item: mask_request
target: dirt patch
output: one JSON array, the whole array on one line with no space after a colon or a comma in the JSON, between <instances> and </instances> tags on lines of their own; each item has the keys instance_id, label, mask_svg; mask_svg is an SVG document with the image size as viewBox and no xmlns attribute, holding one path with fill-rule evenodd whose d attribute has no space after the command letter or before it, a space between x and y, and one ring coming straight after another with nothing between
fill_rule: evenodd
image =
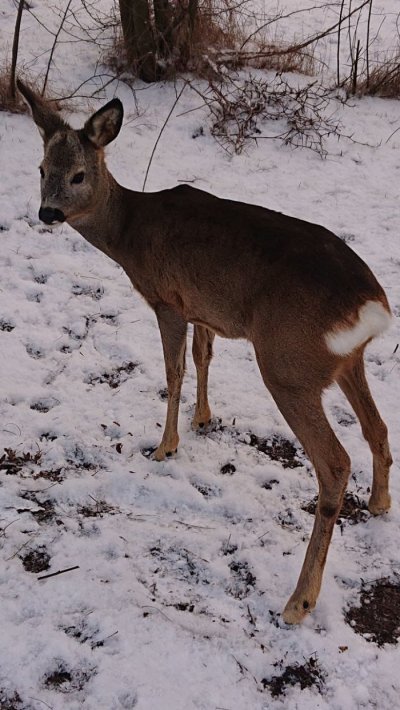
<instances>
[{"instance_id":1,"label":"dirt patch","mask_svg":"<svg viewBox=\"0 0 400 710\"><path fill-rule=\"evenodd\" d=\"M82 469L89 470L87 471L98 469L102 466L98 463L95 459L92 452L88 451L78 444L76 444L65 454L65 458L68 465L72 467L78 471Z\"/></svg>"},{"instance_id":2,"label":"dirt patch","mask_svg":"<svg viewBox=\"0 0 400 710\"><path fill-rule=\"evenodd\" d=\"M78 669L71 670L61 666L61 667L45 676L43 683L46 687L64 693L70 693L82 690L88 681L92 676L95 670L94 668L86 670Z\"/></svg>"},{"instance_id":3,"label":"dirt patch","mask_svg":"<svg viewBox=\"0 0 400 710\"><path fill-rule=\"evenodd\" d=\"M300 531L303 529L302 525L291 508L288 508L284 511L279 512L275 518L277 521L283 528L293 530Z\"/></svg>"},{"instance_id":4,"label":"dirt patch","mask_svg":"<svg viewBox=\"0 0 400 710\"><path fill-rule=\"evenodd\" d=\"M0 318L0 331L7 332L11 332L14 330L15 326L10 320L4 318Z\"/></svg>"},{"instance_id":5,"label":"dirt patch","mask_svg":"<svg viewBox=\"0 0 400 710\"><path fill-rule=\"evenodd\" d=\"M301 690L315 686L321 693L324 686L325 674L314 657L310 657L306 663L302 664L295 663L291 665L284 666L284 661L282 660L273 665L279 668L282 672L269 678L263 678L261 682L264 688L267 688L273 697L285 696L287 687L299 685Z\"/></svg>"},{"instance_id":6,"label":"dirt patch","mask_svg":"<svg viewBox=\"0 0 400 710\"><path fill-rule=\"evenodd\" d=\"M192 482L192 486L205 498L217 497L221 495L220 489L206 483L198 482Z\"/></svg>"},{"instance_id":7,"label":"dirt patch","mask_svg":"<svg viewBox=\"0 0 400 710\"><path fill-rule=\"evenodd\" d=\"M37 505L40 510L33 510L30 508L18 508L16 512L21 513L29 512L40 525L47 525L54 522L58 525L62 525L62 520L56 519L56 510L54 506L54 502L49 497L45 500L39 500L36 494L32 491L26 491L25 493L21 493L19 497L24 500L28 500Z\"/></svg>"},{"instance_id":8,"label":"dirt patch","mask_svg":"<svg viewBox=\"0 0 400 710\"><path fill-rule=\"evenodd\" d=\"M363 636L367 641L376 643L380 647L386 644L397 644L400 637L400 621L399 617L400 601L400 578L393 579L383 578L371 584L363 583L360 594L359 604L348 609L345 613L345 620L355 632Z\"/></svg>"},{"instance_id":9,"label":"dirt patch","mask_svg":"<svg viewBox=\"0 0 400 710\"><path fill-rule=\"evenodd\" d=\"M149 552L151 556L155 561L157 566L153 569L153 573L163 577L173 575L176 579L191 584L209 584L208 575L208 562L194 553L187 549L179 547L164 547L159 543L150 548Z\"/></svg>"},{"instance_id":10,"label":"dirt patch","mask_svg":"<svg viewBox=\"0 0 400 710\"><path fill-rule=\"evenodd\" d=\"M196 430L196 434L202 436L207 436L211 434L220 433L218 432L223 432L228 428L222 424L222 418L212 418L208 423L203 426L199 426Z\"/></svg>"},{"instance_id":11,"label":"dirt patch","mask_svg":"<svg viewBox=\"0 0 400 710\"><path fill-rule=\"evenodd\" d=\"M86 285L78 284L74 284L71 290L73 295L77 295L78 296L82 295L91 297L94 300L100 300L104 294L104 287L100 286L96 288Z\"/></svg>"},{"instance_id":12,"label":"dirt patch","mask_svg":"<svg viewBox=\"0 0 400 710\"><path fill-rule=\"evenodd\" d=\"M35 346L34 344L27 344L26 347L26 351L28 355L34 359L39 359L43 357L44 357L45 353L44 352L39 346Z\"/></svg>"},{"instance_id":13,"label":"dirt patch","mask_svg":"<svg viewBox=\"0 0 400 710\"><path fill-rule=\"evenodd\" d=\"M223 475L233 475L236 471L236 467L231 463L229 462L220 467L220 473Z\"/></svg>"},{"instance_id":14,"label":"dirt patch","mask_svg":"<svg viewBox=\"0 0 400 710\"><path fill-rule=\"evenodd\" d=\"M50 556L47 552L46 547L41 547L30 551L24 554L26 555L20 557L25 570L32 573L39 573L48 570L50 566Z\"/></svg>"},{"instance_id":15,"label":"dirt patch","mask_svg":"<svg viewBox=\"0 0 400 710\"><path fill-rule=\"evenodd\" d=\"M47 677L45 681L45 685L49 687L58 688L65 683L69 683L72 679L72 674L68 671L55 671Z\"/></svg>"},{"instance_id":16,"label":"dirt patch","mask_svg":"<svg viewBox=\"0 0 400 710\"><path fill-rule=\"evenodd\" d=\"M262 488L266 490L272 490L273 486L279 484L279 481L276 479L271 479L267 481L264 481L261 485Z\"/></svg>"},{"instance_id":17,"label":"dirt patch","mask_svg":"<svg viewBox=\"0 0 400 710\"><path fill-rule=\"evenodd\" d=\"M82 644L87 643L89 644L92 650L96 648L103 647L108 640L118 634L118 630L104 638L93 638L99 636L99 630L97 626L94 627L87 624L87 620L84 617L83 620L76 625L62 628L66 635Z\"/></svg>"},{"instance_id":18,"label":"dirt patch","mask_svg":"<svg viewBox=\"0 0 400 710\"><path fill-rule=\"evenodd\" d=\"M0 710L28 710L33 707L25 704L22 700L20 696L16 691L11 694L10 692L0 688Z\"/></svg>"},{"instance_id":19,"label":"dirt patch","mask_svg":"<svg viewBox=\"0 0 400 710\"><path fill-rule=\"evenodd\" d=\"M230 592L236 599L244 599L255 586L256 578L254 574L250 571L249 564L245 561L236 561L234 560L228 565L234 579L234 585L230 588Z\"/></svg>"},{"instance_id":20,"label":"dirt patch","mask_svg":"<svg viewBox=\"0 0 400 710\"><path fill-rule=\"evenodd\" d=\"M367 521L369 514L367 504L356 495L348 491L345 495L342 507L336 524L341 525L345 519L351 525ZM302 510L311 514L315 515L318 497L316 497L308 503L302 506Z\"/></svg>"},{"instance_id":21,"label":"dirt patch","mask_svg":"<svg viewBox=\"0 0 400 710\"><path fill-rule=\"evenodd\" d=\"M104 500L94 500L93 504L82 506L78 506L77 510L79 514L85 517L102 517L107 514L115 515L118 511L114 506L110 505Z\"/></svg>"},{"instance_id":22,"label":"dirt patch","mask_svg":"<svg viewBox=\"0 0 400 710\"><path fill-rule=\"evenodd\" d=\"M39 273L34 276L34 281L39 284L46 284L48 280L49 276L47 274L43 273Z\"/></svg>"},{"instance_id":23,"label":"dirt patch","mask_svg":"<svg viewBox=\"0 0 400 710\"><path fill-rule=\"evenodd\" d=\"M237 544L231 542L229 538L228 540L224 541L221 547L221 551L222 555L226 556L234 554L238 549L238 545L235 545Z\"/></svg>"},{"instance_id":24,"label":"dirt patch","mask_svg":"<svg viewBox=\"0 0 400 710\"><path fill-rule=\"evenodd\" d=\"M34 402L30 405L30 409L42 413L47 413L56 406L60 404L59 400L52 397L45 397Z\"/></svg>"},{"instance_id":25,"label":"dirt patch","mask_svg":"<svg viewBox=\"0 0 400 710\"><path fill-rule=\"evenodd\" d=\"M25 500L28 500L35 503L39 508L39 510L33 510L25 508L16 509L18 513L29 512L39 524L47 524L52 523L55 519L56 513L53 500L48 499L43 501L39 501L35 494L27 491L19 496ZM54 521L59 525L63 524L61 520Z\"/></svg>"},{"instance_id":26,"label":"dirt patch","mask_svg":"<svg viewBox=\"0 0 400 710\"><path fill-rule=\"evenodd\" d=\"M94 374L90 375L85 379L85 383L91 385L107 383L110 388L116 389L124 382L125 382L136 368L138 364L130 361L123 364L109 371L106 371L98 375Z\"/></svg>"},{"instance_id":27,"label":"dirt patch","mask_svg":"<svg viewBox=\"0 0 400 710\"><path fill-rule=\"evenodd\" d=\"M63 471L62 467L57 469L43 470L33 474L34 481L35 479L42 478L50 481L59 483L64 480Z\"/></svg>"},{"instance_id":28,"label":"dirt patch","mask_svg":"<svg viewBox=\"0 0 400 710\"><path fill-rule=\"evenodd\" d=\"M118 324L118 318L117 314L107 313L103 313L99 316L101 320L109 325L113 326Z\"/></svg>"},{"instance_id":29,"label":"dirt patch","mask_svg":"<svg viewBox=\"0 0 400 710\"><path fill-rule=\"evenodd\" d=\"M170 606L174 608L179 611L186 611L190 613L194 613L194 604L187 602L177 602L179 603L168 604L165 606Z\"/></svg>"},{"instance_id":30,"label":"dirt patch","mask_svg":"<svg viewBox=\"0 0 400 710\"><path fill-rule=\"evenodd\" d=\"M7 475L17 475L28 464L32 465L40 463L41 458L41 452L37 452L34 454L27 452L18 453L14 450L10 448L5 448L4 453L0 458L0 470L5 471Z\"/></svg>"},{"instance_id":31,"label":"dirt patch","mask_svg":"<svg viewBox=\"0 0 400 710\"><path fill-rule=\"evenodd\" d=\"M52 442L56 440L57 440L58 436L55 432L48 431L44 431L40 436L40 440L43 441L48 441Z\"/></svg>"},{"instance_id":32,"label":"dirt patch","mask_svg":"<svg viewBox=\"0 0 400 710\"><path fill-rule=\"evenodd\" d=\"M299 454L302 454L301 450L296 448L293 443L281 437L276 436L264 439L258 437L254 434L250 434L250 446L254 447L259 451L267 455L271 460L280 462L284 468L295 468L303 466L302 462L299 458Z\"/></svg>"}]
</instances>

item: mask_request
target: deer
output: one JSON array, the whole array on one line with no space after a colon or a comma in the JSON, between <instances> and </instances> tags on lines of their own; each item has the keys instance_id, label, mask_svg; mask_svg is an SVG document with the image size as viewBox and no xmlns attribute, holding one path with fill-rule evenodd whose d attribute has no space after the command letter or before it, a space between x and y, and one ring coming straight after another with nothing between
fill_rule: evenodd
<instances>
[{"instance_id":1,"label":"deer","mask_svg":"<svg viewBox=\"0 0 400 710\"><path fill-rule=\"evenodd\" d=\"M107 169L103 148L116 138L123 123L123 105L116 97L90 116L80 130L75 130L19 79L17 87L28 105L45 144L41 171L41 204L38 217L47 225L68 224L99 250L118 263L155 313L161 335L168 392L167 412L162 438L153 458L158 462L175 453L178 446L178 412L183 378L188 324L193 324L193 355L197 378L197 397L192 426L205 427L212 417L208 399L208 374L215 334L224 338L245 339L252 344L262 378L285 420L304 449L315 470L319 492L313 527L298 582L281 615L287 624L298 624L316 607L330 541L341 508L351 469L350 457L337 438L323 409L322 394L334 383L338 384L357 416L373 457L373 480L368 506L372 515L383 514L390 509L389 474L392 461L388 440L388 432L372 397L365 374L364 351L369 342L389 328L392 313L384 291L368 266L344 241L324 227L255 205L220 198L187 184L151 193L133 191L121 186Z\"/></svg>"}]
</instances>

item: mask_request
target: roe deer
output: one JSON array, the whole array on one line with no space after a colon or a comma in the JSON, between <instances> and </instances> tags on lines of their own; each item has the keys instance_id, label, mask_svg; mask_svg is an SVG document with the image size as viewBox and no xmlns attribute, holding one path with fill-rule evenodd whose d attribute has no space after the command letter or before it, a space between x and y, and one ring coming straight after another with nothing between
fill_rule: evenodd
<instances>
[{"instance_id":1,"label":"roe deer","mask_svg":"<svg viewBox=\"0 0 400 710\"><path fill-rule=\"evenodd\" d=\"M89 118L81 130L72 129L20 80L17 86L27 101L44 141L44 157L41 167L41 204L39 216L47 225L66 221L91 243L121 265L136 288L155 311L161 333L168 388L168 401L165 430L154 457L159 461L176 451L179 440L177 430L179 399L184 372L187 323L194 323L193 356L197 371L197 400L193 425L205 425L211 417L207 394L207 382L214 335L230 338L245 338L252 342L263 380L290 427L298 438L316 470L319 487L319 497L312 534L296 589L287 603L282 617L288 623L298 623L315 607L332 532L339 513L350 472L350 460L328 422L321 403L322 391L336 380L354 409L373 455L373 480L368 509L374 514L384 513L390 506L388 483L391 460L386 428L375 405L365 377L363 355L366 344L389 326L391 315L386 295L367 265L348 246L327 229L258 206L221 199L187 185L152 193L137 193L120 186L106 168L103 149L120 132L123 116L122 102L115 98Z\"/></svg>"}]
</instances>

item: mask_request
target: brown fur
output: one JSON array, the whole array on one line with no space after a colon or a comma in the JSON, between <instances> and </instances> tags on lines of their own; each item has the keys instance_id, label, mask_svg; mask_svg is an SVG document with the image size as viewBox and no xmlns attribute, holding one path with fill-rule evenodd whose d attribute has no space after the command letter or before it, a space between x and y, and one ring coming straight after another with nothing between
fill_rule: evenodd
<instances>
[{"instance_id":1,"label":"brown fur","mask_svg":"<svg viewBox=\"0 0 400 710\"><path fill-rule=\"evenodd\" d=\"M135 193L119 185L106 168L102 147L117 136L122 120L122 107L116 99L91 117L81 131L74 131L47 110L21 82L18 86L30 105L45 141L42 188L42 208L56 209L90 242L119 263L155 312L159 324L164 354L169 397L165 429L155 457L158 461L176 450L179 439L177 431L179 400L184 371L187 323L194 323L193 355L198 375L197 402L193 425L206 425L211 415L207 397L207 380L214 334L230 338L246 338L253 343L262 378L314 465L319 483L319 498L314 527L297 587L285 608L284 619L290 623L299 622L315 606L332 531L342 503L350 471L350 459L326 420L321 401L322 390L337 380L359 418L374 459L372 494L369 505L372 513L382 513L389 508L388 478L391 461L386 428L376 409L364 376L363 355L365 343L349 356L337 356L328 351L324 334L356 319L359 308L369 300L380 301L389 312L386 295L365 263L344 243L325 228L252 205L221 199L186 185L155 193ZM83 170L86 176L82 184L71 184L72 177Z\"/></svg>"}]
</instances>

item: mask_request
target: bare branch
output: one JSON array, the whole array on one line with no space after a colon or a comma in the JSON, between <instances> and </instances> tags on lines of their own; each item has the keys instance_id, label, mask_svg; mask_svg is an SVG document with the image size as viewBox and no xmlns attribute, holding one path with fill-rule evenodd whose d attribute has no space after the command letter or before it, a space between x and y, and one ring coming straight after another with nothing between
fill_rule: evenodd
<instances>
[{"instance_id":1,"label":"bare branch","mask_svg":"<svg viewBox=\"0 0 400 710\"><path fill-rule=\"evenodd\" d=\"M184 90L186 87L186 83L184 83L173 104L162 126L155 143L152 151L150 157L147 167L143 184L142 188L142 192L144 192L147 180L148 175L153 158L158 144L162 134L172 114L182 95Z\"/></svg>"},{"instance_id":2,"label":"bare branch","mask_svg":"<svg viewBox=\"0 0 400 710\"><path fill-rule=\"evenodd\" d=\"M52 46L46 72L41 94L43 97L45 92L51 65L58 38L63 28L64 23L68 13L72 0L68 0L68 2L64 13L59 27L54 37L53 45Z\"/></svg>"}]
</instances>

